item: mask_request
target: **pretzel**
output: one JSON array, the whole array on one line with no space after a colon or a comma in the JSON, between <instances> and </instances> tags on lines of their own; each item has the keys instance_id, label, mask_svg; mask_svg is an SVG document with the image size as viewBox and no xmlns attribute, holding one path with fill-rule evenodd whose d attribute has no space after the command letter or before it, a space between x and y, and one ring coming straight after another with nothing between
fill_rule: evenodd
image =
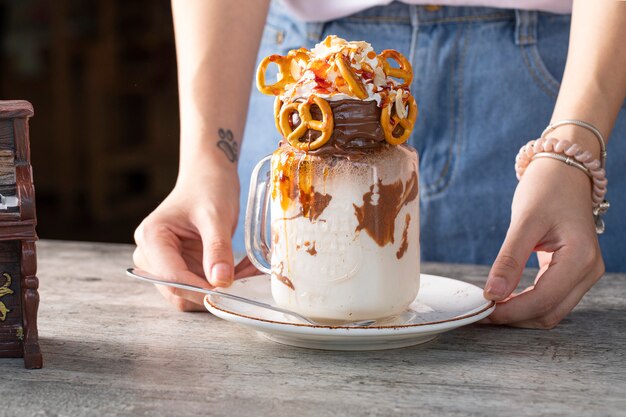
<instances>
[{"instance_id":1,"label":"pretzel","mask_svg":"<svg viewBox=\"0 0 626 417\"><path fill-rule=\"evenodd\" d=\"M357 77L356 77L349 64L346 60L342 53L338 53L335 57L335 62L339 70L341 75L345 80L351 93L358 98L363 100L369 96L361 80Z\"/></svg>"},{"instance_id":2,"label":"pretzel","mask_svg":"<svg viewBox=\"0 0 626 417\"><path fill-rule=\"evenodd\" d=\"M306 65L310 59L309 51L305 48L302 47L298 49L290 50L287 56L290 60L291 61L296 60L300 60L305 62Z\"/></svg>"},{"instance_id":3,"label":"pretzel","mask_svg":"<svg viewBox=\"0 0 626 417\"><path fill-rule=\"evenodd\" d=\"M257 69L256 80L257 88L263 93L269 95L279 95L284 92L286 85L297 82L292 76L291 65L294 60L302 60L308 63L309 55L303 47L299 49L289 51L287 56L276 55L278 54L267 56L262 60ZM268 65L273 62L278 66L279 74L279 81L270 85L266 85L265 80L265 75Z\"/></svg>"},{"instance_id":4,"label":"pretzel","mask_svg":"<svg viewBox=\"0 0 626 417\"><path fill-rule=\"evenodd\" d=\"M382 109L381 116L381 124L387 142L392 145L398 145L404 143L408 138L413 129L417 117L418 111L414 97L410 93L406 100L409 107L408 117L401 119L397 114L397 110L392 116L392 107L394 106L395 100L390 102ZM399 123L402 126L403 130L402 134L398 137L394 136L394 130Z\"/></svg>"},{"instance_id":5,"label":"pretzel","mask_svg":"<svg viewBox=\"0 0 626 417\"><path fill-rule=\"evenodd\" d=\"M291 60L280 55L271 55L264 58L259 65L257 69L256 82L258 90L264 94L271 95L278 95L282 93L286 85L295 82L291 74L290 66ZM265 85L265 73L268 66L272 61L278 66L279 74L279 81L270 85Z\"/></svg>"},{"instance_id":6,"label":"pretzel","mask_svg":"<svg viewBox=\"0 0 626 417\"><path fill-rule=\"evenodd\" d=\"M280 112L283 105L283 103L280 97L276 96L274 103L274 109L275 125L279 133L284 136L284 135L279 122L280 118Z\"/></svg>"},{"instance_id":7,"label":"pretzel","mask_svg":"<svg viewBox=\"0 0 626 417\"><path fill-rule=\"evenodd\" d=\"M318 96L312 95L309 100L301 103L294 102L283 105L280 111L280 128L281 132L288 142L294 147L304 151L313 150L319 148L328 142L333 131L334 123L332 110L328 102ZM320 131L321 135L317 139L312 142L301 142L300 140L309 129ZM322 120L314 120L311 115L310 108L313 103L318 106L322 114ZM300 124L295 130L291 128L290 119L294 112L298 113L300 120Z\"/></svg>"},{"instance_id":8,"label":"pretzel","mask_svg":"<svg viewBox=\"0 0 626 417\"><path fill-rule=\"evenodd\" d=\"M413 77L412 67L408 60L400 53L397 51L388 49L382 51L378 56L382 62L384 75L400 79L404 82L399 87L407 87L411 84ZM399 64L399 68L394 68L390 66L388 60L390 58L394 59Z\"/></svg>"}]
</instances>

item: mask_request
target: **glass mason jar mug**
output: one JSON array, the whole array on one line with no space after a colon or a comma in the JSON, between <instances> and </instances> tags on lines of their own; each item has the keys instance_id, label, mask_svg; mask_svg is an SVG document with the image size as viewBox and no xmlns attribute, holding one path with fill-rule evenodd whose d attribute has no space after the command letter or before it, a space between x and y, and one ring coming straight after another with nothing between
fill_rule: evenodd
<instances>
[{"instance_id":1,"label":"glass mason jar mug","mask_svg":"<svg viewBox=\"0 0 626 417\"><path fill-rule=\"evenodd\" d=\"M419 287L420 265L419 224L418 160L416 151L408 145L386 146L374 152L361 153L332 151L308 154L283 143L272 155L262 160L253 171L246 216L246 248L251 261L262 271L271 275L271 291L276 304L317 320L336 321L351 321L382 318L403 312L416 297ZM271 239L267 239L268 207Z\"/></svg>"}]
</instances>

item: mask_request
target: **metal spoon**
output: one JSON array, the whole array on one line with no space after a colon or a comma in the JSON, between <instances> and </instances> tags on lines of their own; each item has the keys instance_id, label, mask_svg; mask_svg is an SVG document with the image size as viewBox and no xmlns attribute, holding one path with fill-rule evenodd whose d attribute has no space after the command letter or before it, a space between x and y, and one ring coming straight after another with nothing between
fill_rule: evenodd
<instances>
[{"instance_id":1,"label":"metal spoon","mask_svg":"<svg viewBox=\"0 0 626 417\"><path fill-rule=\"evenodd\" d=\"M278 312L294 317L309 324L319 326L324 326L328 324L319 323L311 319L289 310L251 299L219 291L171 281L163 280L143 270L136 268L128 268L126 272L128 276L158 285L162 285L211 295L215 295L237 301L253 305L259 307ZM344 327L368 327L377 320L363 320L340 325Z\"/></svg>"}]
</instances>

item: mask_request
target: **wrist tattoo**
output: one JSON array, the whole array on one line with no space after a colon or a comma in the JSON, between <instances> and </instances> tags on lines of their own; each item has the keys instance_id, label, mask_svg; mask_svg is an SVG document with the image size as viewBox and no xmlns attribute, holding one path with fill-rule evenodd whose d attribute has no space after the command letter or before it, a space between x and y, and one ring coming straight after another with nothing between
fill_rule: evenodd
<instances>
[{"instance_id":1,"label":"wrist tattoo","mask_svg":"<svg viewBox=\"0 0 626 417\"><path fill-rule=\"evenodd\" d=\"M233 133L230 129L226 129L220 128L218 131L219 140L217 143L217 147L222 150L230 162L237 162L238 158L238 143L234 139Z\"/></svg>"}]
</instances>

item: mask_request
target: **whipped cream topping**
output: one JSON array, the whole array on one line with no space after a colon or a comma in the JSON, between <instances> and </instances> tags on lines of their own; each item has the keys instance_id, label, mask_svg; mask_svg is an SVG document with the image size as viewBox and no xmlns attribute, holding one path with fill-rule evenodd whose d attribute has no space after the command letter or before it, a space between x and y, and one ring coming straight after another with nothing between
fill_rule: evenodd
<instances>
[{"instance_id":1,"label":"whipped cream topping","mask_svg":"<svg viewBox=\"0 0 626 417\"><path fill-rule=\"evenodd\" d=\"M363 101L376 101L379 107L386 96L395 101L399 83L391 77L386 76L382 64L370 43L362 41L350 41L331 35L307 52L308 61L301 59L292 59L290 68L292 77L296 82L287 85L284 92L280 97L282 101L289 102L303 98L307 98L314 94L329 101L345 100L357 98L350 91L348 84L341 74L335 60L338 54L342 54L349 65L356 79L363 84L368 96ZM402 97L402 89L398 90Z\"/></svg>"}]
</instances>

